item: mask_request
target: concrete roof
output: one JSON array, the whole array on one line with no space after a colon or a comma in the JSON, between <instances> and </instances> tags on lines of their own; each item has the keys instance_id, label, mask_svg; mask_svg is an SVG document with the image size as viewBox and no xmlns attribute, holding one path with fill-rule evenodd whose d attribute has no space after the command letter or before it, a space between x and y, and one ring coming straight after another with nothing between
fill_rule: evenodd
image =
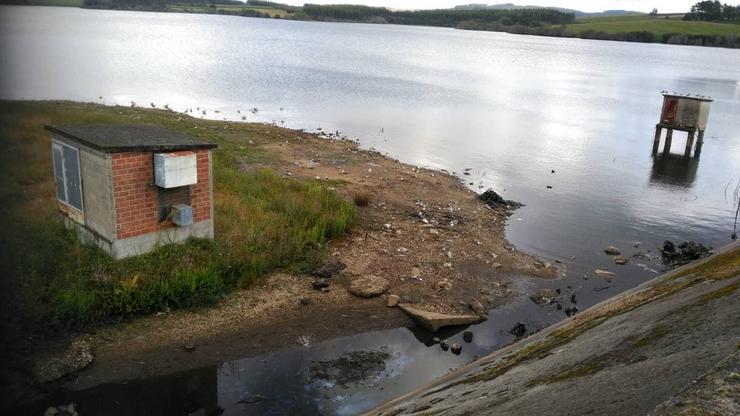
<instances>
[{"instance_id":1,"label":"concrete roof","mask_svg":"<svg viewBox=\"0 0 740 416\"><path fill-rule=\"evenodd\" d=\"M157 126L142 125L97 124L99 125L77 125L45 126L45 130L105 153L115 153L141 151L168 151L198 149L209 149L217 147L216 145Z\"/></svg>"}]
</instances>

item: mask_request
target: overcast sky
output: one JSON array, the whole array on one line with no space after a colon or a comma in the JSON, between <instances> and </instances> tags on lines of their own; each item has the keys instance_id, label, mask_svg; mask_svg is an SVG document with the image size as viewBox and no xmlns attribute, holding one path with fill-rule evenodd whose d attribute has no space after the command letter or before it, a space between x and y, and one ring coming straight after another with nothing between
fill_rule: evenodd
<instances>
[{"instance_id":1,"label":"overcast sky","mask_svg":"<svg viewBox=\"0 0 740 416\"><path fill-rule=\"evenodd\" d=\"M522 0L518 1L512 0L490 1L472 0L468 1L464 0L362 0L276 0L280 2L301 5L305 3L332 4L363 4L377 6L383 6L391 8L417 9L448 8L456 5L474 3L494 4L510 2L519 5L529 5L563 7L589 12L618 9L648 12L657 7L661 13L678 12L687 12L691 6L700 0ZM732 4L736 1L727 1Z\"/></svg>"}]
</instances>

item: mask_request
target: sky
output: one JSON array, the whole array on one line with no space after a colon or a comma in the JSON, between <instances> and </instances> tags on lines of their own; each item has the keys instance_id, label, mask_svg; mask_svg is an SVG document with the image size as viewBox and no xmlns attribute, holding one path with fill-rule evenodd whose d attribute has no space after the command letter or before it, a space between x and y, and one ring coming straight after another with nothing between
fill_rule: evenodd
<instances>
[{"instance_id":1,"label":"sky","mask_svg":"<svg viewBox=\"0 0 740 416\"><path fill-rule=\"evenodd\" d=\"M487 4L512 3L519 5L527 5L561 7L590 12L618 9L649 12L656 7L661 13L684 12L689 10L691 6L700 0L501 0L497 1L475 0L282 0L275 1L297 5L301 5L305 3L324 4L361 4L401 9L422 9L447 8L462 4L477 3Z\"/></svg>"}]
</instances>

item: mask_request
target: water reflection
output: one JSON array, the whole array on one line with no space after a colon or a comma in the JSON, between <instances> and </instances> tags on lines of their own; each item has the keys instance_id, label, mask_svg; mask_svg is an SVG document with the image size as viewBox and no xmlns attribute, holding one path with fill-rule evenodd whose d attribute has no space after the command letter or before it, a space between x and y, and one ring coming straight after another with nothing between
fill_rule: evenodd
<instances>
[{"instance_id":1,"label":"water reflection","mask_svg":"<svg viewBox=\"0 0 740 416\"><path fill-rule=\"evenodd\" d=\"M700 158L698 152L693 156L678 155L664 152L654 155L650 177L650 183L653 184L678 186L687 188L691 188L694 184L697 173Z\"/></svg>"}]
</instances>

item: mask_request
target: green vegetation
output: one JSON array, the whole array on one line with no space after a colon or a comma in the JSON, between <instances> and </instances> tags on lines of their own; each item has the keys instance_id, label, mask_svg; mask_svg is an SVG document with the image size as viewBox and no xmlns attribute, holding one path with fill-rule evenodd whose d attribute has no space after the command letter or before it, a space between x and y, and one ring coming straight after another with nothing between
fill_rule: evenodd
<instances>
[{"instance_id":1,"label":"green vegetation","mask_svg":"<svg viewBox=\"0 0 740 416\"><path fill-rule=\"evenodd\" d=\"M5 271L2 281L3 306L37 323L51 323L57 327L76 326L122 318L129 315L214 303L234 289L255 283L272 270L279 269L302 271L315 266L324 254L326 242L347 230L354 218L354 207L324 185L286 178L266 168L242 172L245 163L269 165L269 154L241 146L247 137L255 141L288 140L288 131L264 125L208 121L186 118L168 111L54 102L0 102L0 143L4 150L0 155L0 172L6 180L0 190L0 197L4 202L4 213L0 220L0 269ZM48 135L43 129L44 124L81 123L133 123L156 124L219 144L214 152L215 241L193 240L181 245L165 245L146 255L115 261L96 248L80 246L75 233L65 230L57 212L51 166Z\"/></svg>"},{"instance_id":2,"label":"green vegetation","mask_svg":"<svg viewBox=\"0 0 740 416\"><path fill-rule=\"evenodd\" d=\"M690 12L685 15L684 20L694 20L718 22L727 22L740 24L740 6L732 6L727 4L723 4L719 1L715 0L716 1L702 1L692 6Z\"/></svg>"},{"instance_id":3,"label":"green vegetation","mask_svg":"<svg viewBox=\"0 0 740 416\"><path fill-rule=\"evenodd\" d=\"M456 27L465 22L477 21L488 23L496 22L505 25L516 25L537 26L545 24L566 24L575 21L575 14L542 8L507 10L502 9L488 10L464 10L446 9L407 11L393 11L385 8L353 5L327 5L305 4L302 10L304 14L315 20L337 20L431 26Z\"/></svg>"},{"instance_id":4,"label":"green vegetation","mask_svg":"<svg viewBox=\"0 0 740 416\"><path fill-rule=\"evenodd\" d=\"M670 18L656 17L643 15L638 16L603 17L599 18L580 18L573 24L568 25L567 28L574 33L581 34L585 31L590 31L610 33L626 33L638 31L647 31L653 33L656 39L661 39L665 34L677 33L693 35L714 35L729 36L733 35L740 36L740 26L729 24L694 21L688 21Z\"/></svg>"}]
</instances>

